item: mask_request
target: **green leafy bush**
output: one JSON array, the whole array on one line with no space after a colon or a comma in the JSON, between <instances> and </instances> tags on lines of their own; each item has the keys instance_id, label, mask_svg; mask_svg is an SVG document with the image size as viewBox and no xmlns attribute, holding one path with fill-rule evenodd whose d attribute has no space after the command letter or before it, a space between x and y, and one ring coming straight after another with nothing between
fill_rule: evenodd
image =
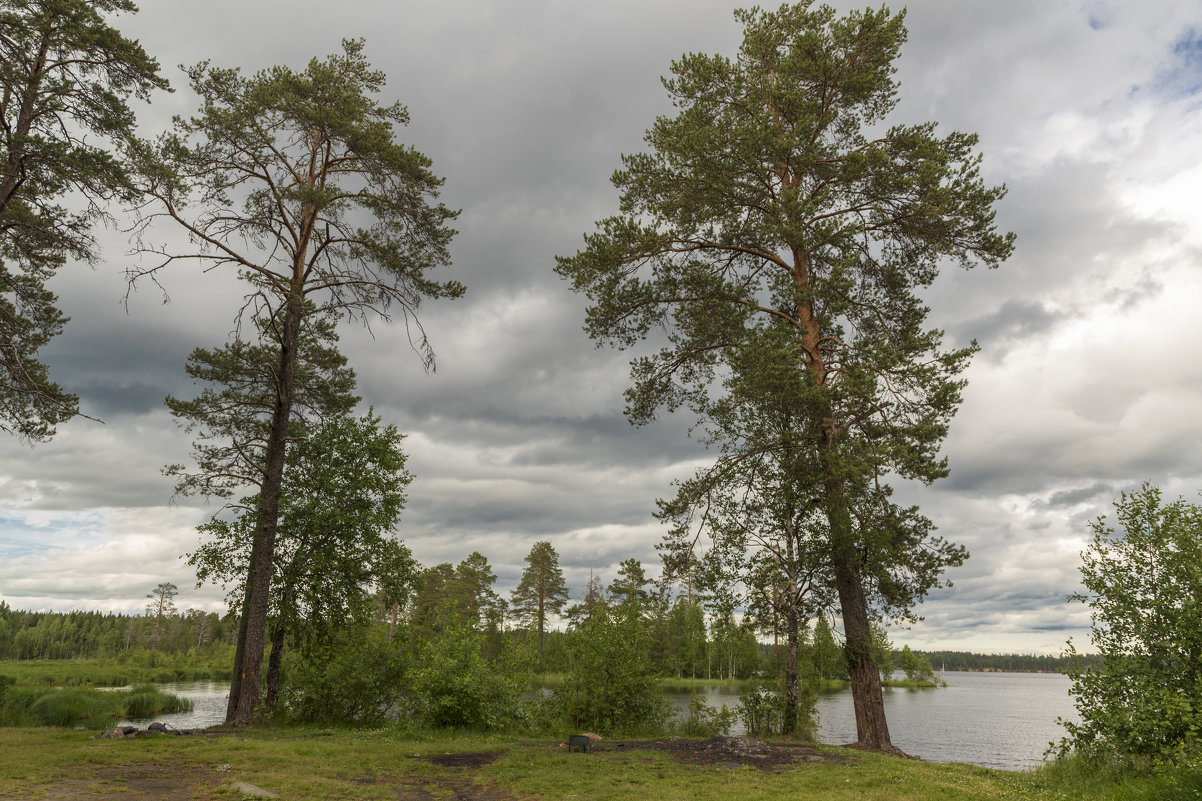
<instances>
[{"instance_id":1,"label":"green leafy bush","mask_svg":"<svg viewBox=\"0 0 1202 801\"><path fill-rule=\"evenodd\" d=\"M390 639L381 627L354 626L333 632L328 640L289 655L281 687L281 707L288 716L305 723L353 723L378 725L385 722L390 711L394 711L403 701L408 664L402 640Z\"/></svg>"},{"instance_id":2,"label":"green leafy bush","mask_svg":"<svg viewBox=\"0 0 1202 801\"><path fill-rule=\"evenodd\" d=\"M740 695L740 700L736 710L739 717L743 722L746 733L751 736L779 735L783 732L786 712L785 696L781 690L757 683L748 686ZM792 736L807 742L812 742L816 739L817 723L817 713L813 688L808 686L803 689L798 701Z\"/></svg>"},{"instance_id":3,"label":"green leafy bush","mask_svg":"<svg viewBox=\"0 0 1202 801\"><path fill-rule=\"evenodd\" d=\"M415 712L427 726L478 729L501 729L512 725L518 718L520 697L528 682L529 673L507 648L492 660L485 659L481 653L486 637L474 628L452 617L438 633L422 644L410 687Z\"/></svg>"},{"instance_id":4,"label":"green leafy bush","mask_svg":"<svg viewBox=\"0 0 1202 801\"><path fill-rule=\"evenodd\" d=\"M1202 753L1202 614L1202 508L1181 500L1163 505L1159 490L1146 484L1137 493L1124 493L1115 504L1118 528L1112 528L1103 516L1092 523L1093 540L1082 554L1082 583L1087 591L1070 596L1070 600L1087 604L1091 611L1091 643L1101 658L1095 663L1087 662L1069 642L1071 690L1081 721L1063 722L1068 734L1052 750L1062 756L1074 751L1086 756L1154 757L1170 764Z\"/></svg>"},{"instance_id":5,"label":"green leafy bush","mask_svg":"<svg viewBox=\"0 0 1202 801\"><path fill-rule=\"evenodd\" d=\"M569 669L564 681L553 693L553 698L566 722L575 727L606 734L642 730L662 730L670 718L671 709L659 688L649 655L647 626L633 606L609 609L599 604L593 607L592 612L571 635L568 645Z\"/></svg>"},{"instance_id":6,"label":"green leafy bush","mask_svg":"<svg viewBox=\"0 0 1202 801\"><path fill-rule=\"evenodd\" d=\"M692 693L685 717L678 725L680 733L685 736L705 738L729 734L737 715L736 711L730 710L723 704L719 709L708 705L702 693Z\"/></svg>"}]
</instances>

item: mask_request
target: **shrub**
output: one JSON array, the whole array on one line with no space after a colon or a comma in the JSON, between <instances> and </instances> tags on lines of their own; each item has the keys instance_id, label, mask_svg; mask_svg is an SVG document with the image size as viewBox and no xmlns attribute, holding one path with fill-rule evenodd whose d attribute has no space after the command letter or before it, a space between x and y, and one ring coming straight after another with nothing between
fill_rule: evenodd
<instances>
[{"instance_id":1,"label":"shrub","mask_svg":"<svg viewBox=\"0 0 1202 801\"><path fill-rule=\"evenodd\" d=\"M1162 505L1160 491L1146 484L1136 494L1124 493L1115 505L1119 529L1110 527L1103 516L1092 523L1093 540L1082 554L1082 582L1087 592L1070 595L1070 601L1086 603L1091 609L1091 643L1101 657L1096 664L1088 663L1069 641L1067 653L1073 659L1065 672L1073 679L1072 694L1081 719L1079 723L1061 721L1069 733L1052 750L1063 756L1073 750L1087 756L1155 757L1169 764L1202 752L1202 634L1202 569L1202 508L1180 500Z\"/></svg>"},{"instance_id":2,"label":"shrub","mask_svg":"<svg viewBox=\"0 0 1202 801\"><path fill-rule=\"evenodd\" d=\"M784 731L786 699L782 690L756 683L748 686L740 695L740 700L736 710L748 735L753 736L779 735ZM814 742L817 730L817 713L813 686L804 686L799 697L793 729L791 736L807 742Z\"/></svg>"},{"instance_id":3,"label":"shrub","mask_svg":"<svg viewBox=\"0 0 1202 801\"><path fill-rule=\"evenodd\" d=\"M504 648L494 660L486 660L481 653L485 638L479 631L453 618L446 622L441 631L423 644L418 653L418 665L412 676L411 689L414 708L424 723L432 727L451 727L475 729L499 729L512 725L518 717L520 695L527 685L528 673L510 650Z\"/></svg>"},{"instance_id":4,"label":"shrub","mask_svg":"<svg viewBox=\"0 0 1202 801\"><path fill-rule=\"evenodd\" d=\"M568 645L569 668L564 681L553 693L554 700L566 722L575 727L607 734L642 729L663 729L670 717L670 706L659 689L648 649L646 625L632 605L611 609L599 604L594 606L591 615L571 635Z\"/></svg>"},{"instance_id":5,"label":"shrub","mask_svg":"<svg viewBox=\"0 0 1202 801\"><path fill-rule=\"evenodd\" d=\"M390 639L381 627L353 626L333 633L327 641L311 646L301 653L294 652L287 659L281 690L281 707L288 716L307 723L346 723L379 724L385 722L388 712L402 703L407 667L402 641Z\"/></svg>"},{"instance_id":6,"label":"shrub","mask_svg":"<svg viewBox=\"0 0 1202 801\"><path fill-rule=\"evenodd\" d=\"M680 733L685 736L705 738L729 734L737 715L735 711L729 709L723 704L720 709L708 705L703 694L694 692L690 698L686 716L679 724Z\"/></svg>"}]
</instances>

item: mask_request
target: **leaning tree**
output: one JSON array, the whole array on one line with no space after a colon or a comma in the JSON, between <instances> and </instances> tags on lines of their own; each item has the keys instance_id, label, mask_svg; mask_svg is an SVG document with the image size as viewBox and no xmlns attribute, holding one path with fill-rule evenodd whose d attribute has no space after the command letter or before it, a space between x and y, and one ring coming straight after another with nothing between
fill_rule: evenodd
<instances>
[{"instance_id":1,"label":"leaning tree","mask_svg":"<svg viewBox=\"0 0 1202 801\"><path fill-rule=\"evenodd\" d=\"M957 405L972 347L945 351L940 331L927 328L920 293L946 264L996 266L1011 253L1014 236L997 232L993 207L1005 188L987 186L981 178L975 136L957 132L937 137L934 123L885 126L897 100L893 64L906 37L903 18L884 8L837 17L833 9L805 2L770 11L736 11L745 33L736 58L690 53L672 64L672 77L663 80L678 113L658 118L646 135L647 151L626 156L612 180L621 194L618 214L600 222L576 256L558 258L557 271L591 300L585 327L592 338L622 347L636 347L653 329L665 331L666 346L633 362L626 414L636 425L684 404L704 409L735 353L782 339L762 336L770 321L786 338L765 360L789 360L798 368L797 403L805 412L792 426L810 469L807 489L826 523L830 565L848 647L859 742L866 748L891 749L878 674L870 653L872 612L865 586L866 556L889 542L873 525L889 508L856 512L886 475L931 482L948 471L938 449Z\"/></svg>"},{"instance_id":2,"label":"leaning tree","mask_svg":"<svg viewBox=\"0 0 1202 801\"><path fill-rule=\"evenodd\" d=\"M385 83L383 74L370 68L359 40L343 42L343 53L310 62L303 71L277 66L246 78L236 69L219 69L203 63L188 70L191 86L203 103L196 116L176 120L173 131L141 147L144 203L136 232L140 250L151 257L151 264L131 269L131 280L159 281L163 271L182 260L235 271L248 285L242 309L280 322L278 363L259 494L260 499L227 719L231 724L249 724L258 699L280 496L295 386L298 342L307 315L334 313L368 321L399 310L413 347L430 370L435 358L415 313L425 298L457 298L465 290L459 282L435 282L428 273L449 263L448 245L454 233L446 224L458 214L436 201L442 181L431 172L428 157L395 141L395 127L409 122L402 104L382 105L376 100ZM181 227L188 236L188 247L152 245L149 227L161 219Z\"/></svg>"}]
</instances>

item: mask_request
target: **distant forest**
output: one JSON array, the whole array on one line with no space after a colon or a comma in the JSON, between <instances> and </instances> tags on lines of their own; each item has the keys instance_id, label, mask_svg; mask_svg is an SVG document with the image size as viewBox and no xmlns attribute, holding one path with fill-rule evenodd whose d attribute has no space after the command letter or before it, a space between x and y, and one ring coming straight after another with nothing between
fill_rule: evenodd
<instances>
[{"instance_id":1,"label":"distant forest","mask_svg":"<svg viewBox=\"0 0 1202 801\"><path fill-rule=\"evenodd\" d=\"M37 612L13 610L0 600L0 660L28 660L113 659L138 663L151 661L155 654L186 660L190 658L208 660L225 655L231 656L238 625L236 617L191 609L183 613L164 616L156 625L155 617L91 611ZM1029 672L1059 672L1067 660L1058 656L1023 654L984 654L956 651L914 651L928 659L935 670ZM744 649L742 657L735 660L735 677L748 677L753 664L771 674L780 651L771 644L759 643L757 660ZM731 673L700 654L688 670L661 670L664 677L679 676L683 673L699 677L725 677ZM556 670L564 633L552 631L548 638L548 669ZM711 631L704 648L716 657L723 650ZM505 632L518 639L527 633L521 630ZM806 644L807 656L813 657L813 644Z\"/></svg>"},{"instance_id":2,"label":"distant forest","mask_svg":"<svg viewBox=\"0 0 1202 801\"><path fill-rule=\"evenodd\" d=\"M1067 659L1060 656L1025 654L985 654L956 651L914 651L927 657L935 670L971 671L1030 672L1060 672L1068 663ZM1093 661L1096 657L1089 655L1084 655L1087 662Z\"/></svg>"},{"instance_id":3,"label":"distant forest","mask_svg":"<svg viewBox=\"0 0 1202 801\"><path fill-rule=\"evenodd\" d=\"M39 659L130 659L160 653L207 660L232 648L238 626L235 619L192 609L158 619L154 617L90 611L73 611L69 613L14 611L0 600L0 659L30 660Z\"/></svg>"}]
</instances>

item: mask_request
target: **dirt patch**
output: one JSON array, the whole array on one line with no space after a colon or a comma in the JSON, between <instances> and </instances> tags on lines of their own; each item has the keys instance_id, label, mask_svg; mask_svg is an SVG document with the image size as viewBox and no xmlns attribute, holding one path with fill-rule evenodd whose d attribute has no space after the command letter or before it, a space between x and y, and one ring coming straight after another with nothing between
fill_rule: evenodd
<instances>
[{"instance_id":1,"label":"dirt patch","mask_svg":"<svg viewBox=\"0 0 1202 801\"><path fill-rule=\"evenodd\" d=\"M123 801L149 801L229 798L230 774L217 768L175 763L148 763L115 767L79 766L79 777L50 783L31 790L41 801L94 801L98 799L119 798ZM446 776L402 777L365 775L346 779L356 784L387 787L398 801L513 801L513 796L499 789L476 784L470 780ZM430 759L434 764L465 768L489 764L500 756L499 751L471 754L444 754ZM16 801L17 797L0 793L0 801ZM470 758L448 761L452 757Z\"/></svg>"},{"instance_id":2,"label":"dirt patch","mask_svg":"<svg viewBox=\"0 0 1202 801\"><path fill-rule=\"evenodd\" d=\"M430 763L443 767L466 768L478 768L491 764L496 761L502 756L501 752L467 752L463 753L448 753L431 756L427 758Z\"/></svg>"},{"instance_id":3,"label":"dirt patch","mask_svg":"<svg viewBox=\"0 0 1202 801\"><path fill-rule=\"evenodd\" d=\"M358 784L384 786L389 787L399 801L514 801L512 796L496 788L482 786L468 780L449 777L432 777L421 779L414 777L401 778L366 776L353 779Z\"/></svg>"},{"instance_id":4,"label":"dirt patch","mask_svg":"<svg viewBox=\"0 0 1202 801\"><path fill-rule=\"evenodd\" d=\"M43 787L45 801L80 801L87 799L118 797L126 801L160 801L166 799L208 798L211 792L224 782L224 777L213 769L180 763L150 763L113 767L90 767L87 777L75 778Z\"/></svg>"},{"instance_id":5,"label":"dirt patch","mask_svg":"<svg viewBox=\"0 0 1202 801\"><path fill-rule=\"evenodd\" d=\"M732 768L747 766L770 771L777 771L800 764L822 762L848 763L854 761L854 757L828 755L820 753L812 746L796 744L782 744L768 743L748 737L714 737L707 740L690 740L679 738L663 740L618 740L593 742L589 753L614 754L638 750L660 751L669 753L673 760L681 763Z\"/></svg>"}]
</instances>

